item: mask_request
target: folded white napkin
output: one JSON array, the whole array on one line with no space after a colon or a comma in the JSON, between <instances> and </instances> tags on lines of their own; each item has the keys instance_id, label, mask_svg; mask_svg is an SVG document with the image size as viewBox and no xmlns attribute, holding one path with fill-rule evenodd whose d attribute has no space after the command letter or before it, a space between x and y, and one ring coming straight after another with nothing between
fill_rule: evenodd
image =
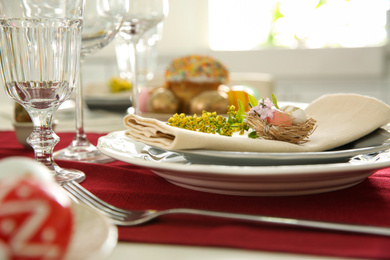
<instances>
[{"instance_id":1,"label":"folded white napkin","mask_svg":"<svg viewBox=\"0 0 390 260\"><path fill-rule=\"evenodd\" d=\"M305 110L308 115L313 117L317 122L317 128L309 138L309 142L297 145L285 142L272 140L252 139L245 136L233 135L232 137L222 136L218 134L209 134L192 131L170 126L163 122L153 119L130 114L124 117L124 124L127 129L125 134L134 140L153 146L169 150L194 149L255 152L316 152L331 149L343 145L360 138L366 135L380 127L390 123L390 107L377 99L370 97L353 94L333 94L323 96L311 103Z\"/></svg>"}]
</instances>

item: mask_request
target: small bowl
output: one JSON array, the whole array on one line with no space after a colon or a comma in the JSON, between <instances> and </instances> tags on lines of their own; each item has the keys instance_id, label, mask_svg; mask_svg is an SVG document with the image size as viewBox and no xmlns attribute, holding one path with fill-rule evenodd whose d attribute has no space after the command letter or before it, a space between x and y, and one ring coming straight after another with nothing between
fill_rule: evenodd
<instances>
[{"instance_id":1,"label":"small bowl","mask_svg":"<svg viewBox=\"0 0 390 260\"><path fill-rule=\"evenodd\" d=\"M31 122L21 122L13 121L12 124L14 128L16 137L19 143L23 145L24 147L28 149L32 149L32 147L27 143L27 139L30 135L33 129L33 123ZM52 126L53 130L54 130L57 123L56 121L53 121Z\"/></svg>"}]
</instances>

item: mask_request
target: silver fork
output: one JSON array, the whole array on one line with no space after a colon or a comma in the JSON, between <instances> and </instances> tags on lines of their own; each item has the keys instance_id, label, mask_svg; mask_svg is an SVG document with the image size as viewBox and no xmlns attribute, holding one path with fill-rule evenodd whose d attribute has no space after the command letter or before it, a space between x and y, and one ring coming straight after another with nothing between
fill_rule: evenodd
<instances>
[{"instance_id":1,"label":"silver fork","mask_svg":"<svg viewBox=\"0 0 390 260\"><path fill-rule=\"evenodd\" d=\"M117 226L133 226L143 224L163 215L172 214L189 214L232 219L257 222L309 228L338 231L368 234L386 236L390 236L390 228L386 227L357 225L331 222L326 222L276 217L268 216L221 212L205 210L182 208L171 209L158 211L156 210L127 210L116 207L103 201L77 183L78 182L71 181L71 182L61 183L62 187L66 190L72 199L79 203L83 203L93 208L111 219Z\"/></svg>"}]
</instances>

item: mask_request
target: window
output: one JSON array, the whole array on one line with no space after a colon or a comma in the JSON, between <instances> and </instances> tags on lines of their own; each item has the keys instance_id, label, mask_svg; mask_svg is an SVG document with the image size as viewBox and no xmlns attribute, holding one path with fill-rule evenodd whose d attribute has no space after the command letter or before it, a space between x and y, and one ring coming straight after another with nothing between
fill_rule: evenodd
<instances>
[{"instance_id":1,"label":"window","mask_svg":"<svg viewBox=\"0 0 390 260\"><path fill-rule=\"evenodd\" d=\"M209 0L209 43L212 50L236 51L241 50L253 50L271 47L286 48L313 48L336 47L366 47L381 46L387 42L386 18L389 3L388 0L286 0L269 0L265 1L253 0Z\"/></svg>"}]
</instances>

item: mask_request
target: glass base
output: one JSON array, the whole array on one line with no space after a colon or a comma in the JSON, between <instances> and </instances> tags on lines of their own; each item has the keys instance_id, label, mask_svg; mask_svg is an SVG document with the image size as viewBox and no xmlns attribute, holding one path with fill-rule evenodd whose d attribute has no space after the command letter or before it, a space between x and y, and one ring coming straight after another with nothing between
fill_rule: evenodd
<instances>
[{"instance_id":1,"label":"glass base","mask_svg":"<svg viewBox=\"0 0 390 260\"><path fill-rule=\"evenodd\" d=\"M104 155L93 145L88 142L83 142L81 145L80 143L76 145L73 141L68 147L58 151L54 153L54 158L57 160L66 160L83 162L92 163L98 163L102 164L112 162L116 160Z\"/></svg>"},{"instance_id":2,"label":"glass base","mask_svg":"<svg viewBox=\"0 0 390 260\"><path fill-rule=\"evenodd\" d=\"M74 181L78 183L80 183L85 180L86 177L84 173L81 171L73 169L66 169L62 168L57 165L55 165L54 170L54 175L57 182L57 183L62 184L60 183Z\"/></svg>"}]
</instances>

